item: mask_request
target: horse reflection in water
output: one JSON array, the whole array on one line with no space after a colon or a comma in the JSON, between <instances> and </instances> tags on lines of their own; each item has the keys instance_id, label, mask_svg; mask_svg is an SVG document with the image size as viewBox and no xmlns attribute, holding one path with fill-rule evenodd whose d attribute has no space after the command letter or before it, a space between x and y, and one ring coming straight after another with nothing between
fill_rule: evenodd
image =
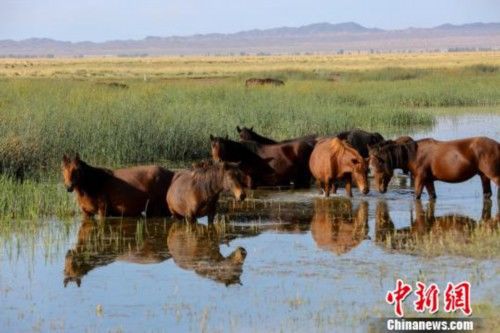
<instances>
[{"instance_id":1,"label":"horse reflection in water","mask_svg":"<svg viewBox=\"0 0 500 333\"><path fill-rule=\"evenodd\" d=\"M133 219L109 220L102 223L97 223L92 220L83 220L78 232L76 244L73 249L68 250L65 259L64 276L64 287L70 282L75 282L79 287L83 277L95 268L107 265L116 261L122 261L141 264L159 263L171 258L167 246L167 236L170 225L161 220L148 220L146 224Z\"/></svg>"},{"instance_id":2,"label":"horse reflection in water","mask_svg":"<svg viewBox=\"0 0 500 333\"><path fill-rule=\"evenodd\" d=\"M225 237L227 231L224 224L219 223L216 225L211 224L207 225L196 223L189 223L177 222L172 225L169 233L167 243L174 262L181 268L194 271L199 275L227 285L236 284L241 284L240 279L247 252L244 248L238 247L229 255L225 258L220 251L220 243L228 241Z\"/></svg>"},{"instance_id":3,"label":"horse reflection in water","mask_svg":"<svg viewBox=\"0 0 500 333\"><path fill-rule=\"evenodd\" d=\"M469 241L473 230L478 227L489 228L497 228L500 221L500 212L492 219L491 212L492 205L490 200L485 200L480 222L477 221L467 216L453 214L441 216L435 216L435 201L430 201L425 211L422 204L418 199L415 203L415 218L409 227L396 229L390 216L388 206L384 200L377 203L376 212L376 218L375 239L378 244L383 243L396 250L403 250L407 249L427 235L431 235L436 240L446 237L451 237L456 243L464 243Z\"/></svg>"},{"instance_id":4,"label":"horse reflection in water","mask_svg":"<svg viewBox=\"0 0 500 333\"><path fill-rule=\"evenodd\" d=\"M78 232L76 245L66 253L64 275L64 285L74 281L79 287L84 276L94 269L119 261L142 264L151 264L160 263L172 257L174 261L180 268L193 270L202 276L227 285L239 283L246 252L244 248L237 248L229 257L223 257L219 249L219 243L225 243L239 236L229 230L230 226L219 224L215 226L207 226L199 224L189 224L164 220L149 220L145 222L139 222L135 220L108 220L103 223L96 224L95 221L87 220L83 221Z\"/></svg>"},{"instance_id":5,"label":"horse reflection in water","mask_svg":"<svg viewBox=\"0 0 500 333\"><path fill-rule=\"evenodd\" d=\"M350 251L357 246L364 240L368 238L368 203L362 200L354 211L351 200L341 198L336 200L324 199L317 199L314 203L314 215L311 221L311 234L318 247L324 250L330 251L338 255L344 254Z\"/></svg>"}]
</instances>

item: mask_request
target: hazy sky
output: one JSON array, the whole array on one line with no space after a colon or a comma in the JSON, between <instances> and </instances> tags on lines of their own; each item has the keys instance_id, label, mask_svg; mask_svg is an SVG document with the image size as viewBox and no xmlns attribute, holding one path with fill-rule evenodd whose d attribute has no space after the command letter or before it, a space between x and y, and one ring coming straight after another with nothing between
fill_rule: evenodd
<instances>
[{"instance_id":1,"label":"hazy sky","mask_svg":"<svg viewBox=\"0 0 500 333\"><path fill-rule=\"evenodd\" d=\"M485 22L500 22L500 0L374 0L370 1L352 0L200 0L0 0L0 39L23 39L33 37L47 37L61 40L78 41L86 40L99 41L114 39L139 39L149 36L189 35L199 33L221 32L225 33L258 28L262 29L283 26L297 26L321 22L335 23L353 21L368 27L386 28L429 27L445 23L461 24L480 21Z\"/></svg>"}]
</instances>

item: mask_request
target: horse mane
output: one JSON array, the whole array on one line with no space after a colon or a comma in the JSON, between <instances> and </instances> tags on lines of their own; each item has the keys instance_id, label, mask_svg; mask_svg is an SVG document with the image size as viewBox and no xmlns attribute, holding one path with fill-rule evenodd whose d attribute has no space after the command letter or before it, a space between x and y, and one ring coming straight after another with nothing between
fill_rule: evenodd
<instances>
[{"instance_id":1,"label":"horse mane","mask_svg":"<svg viewBox=\"0 0 500 333\"><path fill-rule=\"evenodd\" d=\"M345 141L337 137L336 137L332 139L330 143L331 153L336 156L339 156L345 153L346 150L351 152L361 159L362 159L361 155L348 143Z\"/></svg>"},{"instance_id":2,"label":"horse mane","mask_svg":"<svg viewBox=\"0 0 500 333\"><path fill-rule=\"evenodd\" d=\"M415 158L417 148L417 144L414 140L404 143L400 143L390 140L388 142L384 142L380 144L375 148L378 152L377 154L386 161L388 167L392 169L401 168L405 169L409 162Z\"/></svg>"},{"instance_id":3,"label":"horse mane","mask_svg":"<svg viewBox=\"0 0 500 333\"><path fill-rule=\"evenodd\" d=\"M110 169L99 167L94 167L81 160L78 162L79 166L82 170L82 176L81 183L79 186L81 190L90 194L94 194L99 191L104 183L104 181L113 176L113 171Z\"/></svg>"}]
</instances>

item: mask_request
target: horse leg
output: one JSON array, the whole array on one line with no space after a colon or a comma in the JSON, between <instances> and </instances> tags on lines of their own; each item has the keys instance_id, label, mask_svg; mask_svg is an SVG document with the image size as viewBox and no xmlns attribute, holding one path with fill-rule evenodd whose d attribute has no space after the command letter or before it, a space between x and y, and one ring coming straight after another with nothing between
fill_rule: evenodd
<instances>
[{"instance_id":1,"label":"horse leg","mask_svg":"<svg viewBox=\"0 0 500 333\"><path fill-rule=\"evenodd\" d=\"M490 180L487 176L482 173L478 174L480 175L483 191L483 195L484 199L487 199L491 198L492 194Z\"/></svg>"},{"instance_id":2,"label":"horse leg","mask_svg":"<svg viewBox=\"0 0 500 333\"><path fill-rule=\"evenodd\" d=\"M421 176L415 176L415 196L416 200L420 200L424 185L424 184L423 180Z\"/></svg>"},{"instance_id":3,"label":"horse leg","mask_svg":"<svg viewBox=\"0 0 500 333\"><path fill-rule=\"evenodd\" d=\"M332 193L335 194L336 194L337 189L335 183L336 182L332 180L330 184L330 188Z\"/></svg>"},{"instance_id":4,"label":"horse leg","mask_svg":"<svg viewBox=\"0 0 500 333\"><path fill-rule=\"evenodd\" d=\"M324 191L324 187L322 182L319 179L318 181L317 179L316 184L319 189L319 194L321 195L325 193Z\"/></svg>"},{"instance_id":5,"label":"horse leg","mask_svg":"<svg viewBox=\"0 0 500 333\"><path fill-rule=\"evenodd\" d=\"M323 187L325 195L325 197L329 197L330 195L330 189L331 179L328 179L327 181L323 183Z\"/></svg>"},{"instance_id":6,"label":"horse leg","mask_svg":"<svg viewBox=\"0 0 500 333\"><path fill-rule=\"evenodd\" d=\"M432 180L430 180L425 183L425 187L428 193L429 197L431 200L435 200L437 198L435 190L434 183Z\"/></svg>"},{"instance_id":7,"label":"horse leg","mask_svg":"<svg viewBox=\"0 0 500 333\"><path fill-rule=\"evenodd\" d=\"M352 180L350 176L346 177L345 189L346 193L349 197L352 197Z\"/></svg>"},{"instance_id":8,"label":"horse leg","mask_svg":"<svg viewBox=\"0 0 500 333\"><path fill-rule=\"evenodd\" d=\"M489 199L487 199L485 198L483 202L483 204L481 218L483 221L487 221L491 219L491 218L492 201Z\"/></svg>"}]
</instances>

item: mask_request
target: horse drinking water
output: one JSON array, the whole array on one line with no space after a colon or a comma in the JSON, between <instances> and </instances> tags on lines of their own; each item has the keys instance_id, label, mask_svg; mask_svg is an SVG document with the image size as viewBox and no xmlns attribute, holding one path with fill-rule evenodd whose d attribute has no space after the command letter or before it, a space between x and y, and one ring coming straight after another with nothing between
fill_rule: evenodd
<instances>
[{"instance_id":1,"label":"horse drinking water","mask_svg":"<svg viewBox=\"0 0 500 333\"><path fill-rule=\"evenodd\" d=\"M194 166L192 170L183 170L176 172L171 185L166 196L166 200L169 208L174 217L179 218L185 218L191 222L195 222L196 217L207 216L209 223L213 222L220 193L224 191L228 191L232 193L236 199L243 201L246 196L244 188L247 181L247 177L240 169L238 163L218 162L204 162Z\"/></svg>"},{"instance_id":2,"label":"horse drinking water","mask_svg":"<svg viewBox=\"0 0 500 333\"><path fill-rule=\"evenodd\" d=\"M494 140L486 137L473 137L464 139L448 141L440 141L428 138L404 143L392 143L370 150L370 164L373 169L377 186L381 193L385 193L395 168L402 168L410 171L414 179L416 199L420 199L424 187L426 188L430 198L437 198L433 182L437 180L452 183L464 182L476 175L480 176L483 189L483 195L487 200L492 194L490 180L500 187L500 144ZM500 188L496 195L500 197Z\"/></svg>"}]
</instances>

